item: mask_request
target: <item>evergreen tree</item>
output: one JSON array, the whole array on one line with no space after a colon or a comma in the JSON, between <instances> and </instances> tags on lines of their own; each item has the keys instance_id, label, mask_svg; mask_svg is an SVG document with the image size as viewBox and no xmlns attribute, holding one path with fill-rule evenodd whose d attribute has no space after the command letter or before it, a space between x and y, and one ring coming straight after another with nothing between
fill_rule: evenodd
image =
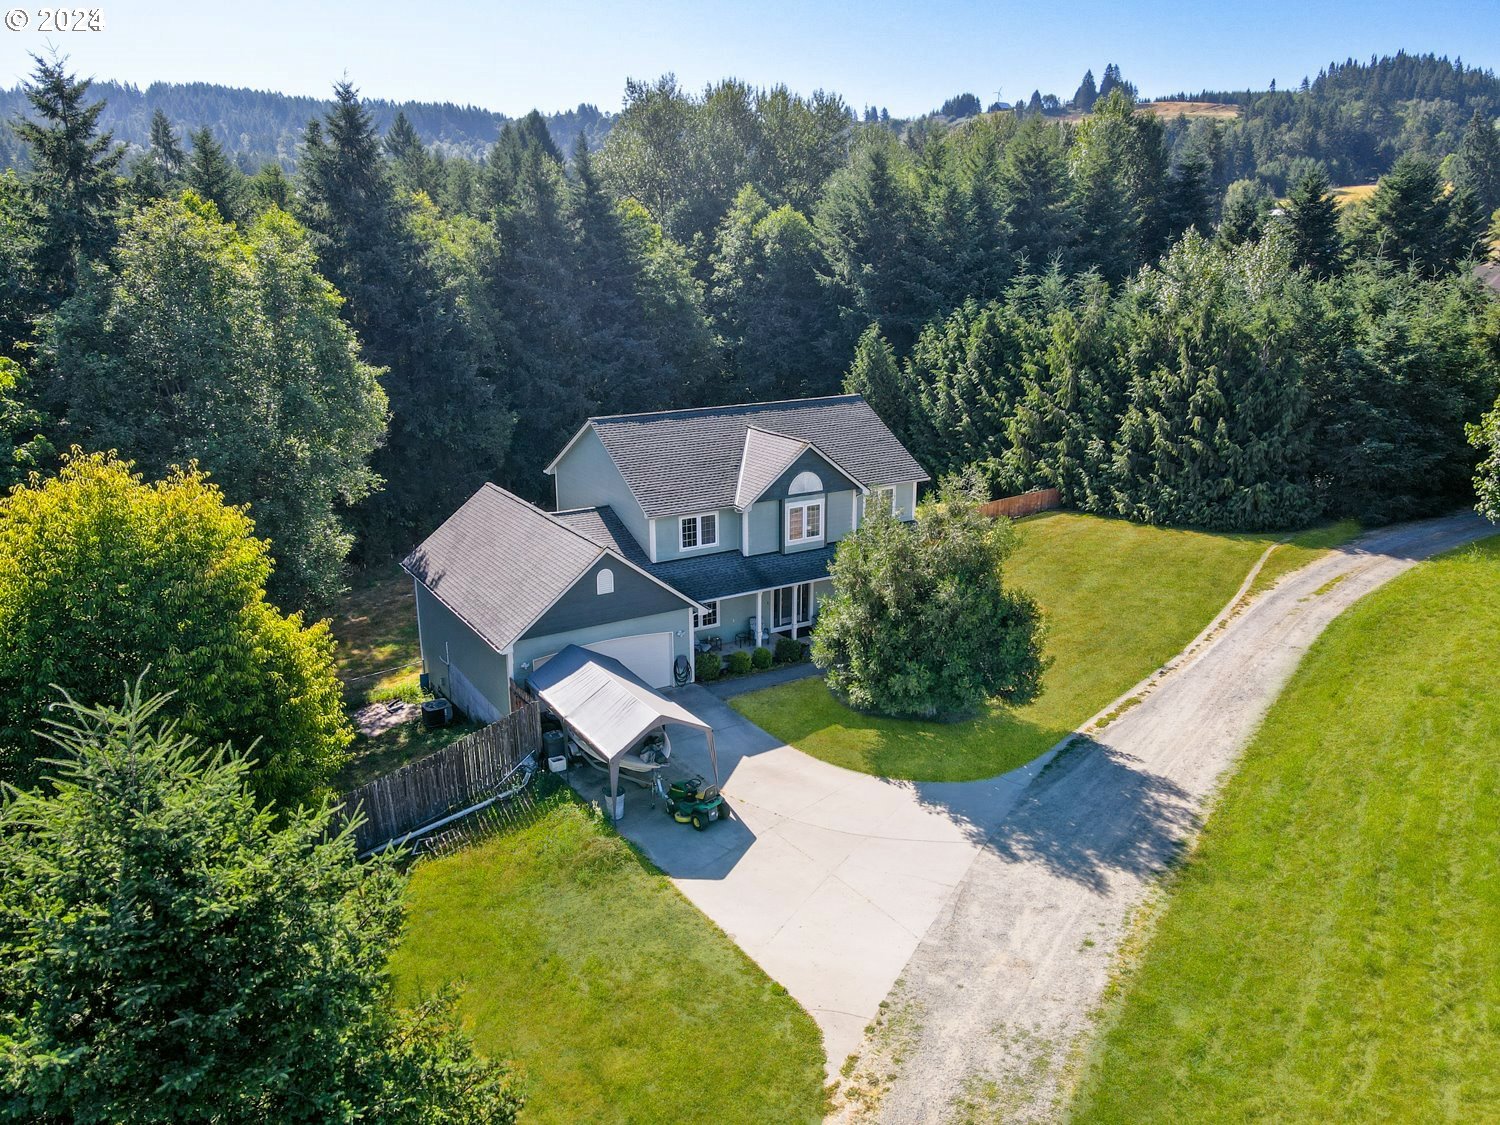
<instances>
[{"instance_id":1,"label":"evergreen tree","mask_svg":"<svg viewBox=\"0 0 1500 1125\"><path fill-rule=\"evenodd\" d=\"M398 112L384 139L384 148L391 164L392 176L399 190L408 193L422 191L431 196L437 196L436 167L426 150L419 136L404 112Z\"/></svg>"},{"instance_id":2,"label":"evergreen tree","mask_svg":"<svg viewBox=\"0 0 1500 1125\"><path fill-rule=\"evenodd\" d=\"M1216 234L1218 241L1226 246L1240 246L1258 242L1264 233L1275 201L1268 188L1259 180L1239 180L1230 184L1226 192L1220 221Z\"/></svg>"},{"instance_id":3,"label":"evergreen tree","mask_svg":"<svg viewBox=\"0 0 1500 1125\"><path fill-rule=\"evenodd\" d=\"M1006 147L997 181L1004 217L1011 233L1011 247L1017 259L1032 270L1043 270L1056 261L1066 271L1071 267L1078 237L1077 216L1069 189L1068 168L1060 130L1038 119L1025 122Z\"/></svg>"},{"instance_id":4,"label":"evergreen tree","mask_svg":"<svg viewBox=\"0 0 1500 1125\"><path fill-rule=\"evenodd\" d=\"M257 214L273 207L290 212L292 205L292 185L277 162L269 162L261 166L254 176L249 178L246 188L247 201L250 211Z\"/></svg>"},{"instance_id":5,"label":"evergreen tree","mask_svg":"<svg viewBox=\"0 0 1500 1125\"><path fill-rule=\"evenodd\" d=\"M1297 526L1318 512L1308 472L1313 437L1300 347L1307 332L1300 275L1290 269L1278 239L1264 239L1250 250L1213 246L1190 232L1156 270L1147 272L1132 286L1123 309L1123 331L1129 340L1129 393L1113 449L1115 511L1144 522L1242 530Z\"/></svg>"},{"instance_id":6,"label":"evergreen tree","mask_svg":"<svg viewBox=\"0 0 1500 1125\"><path fill-rule=\"evenodd\" d=\"M36 274L43 237L43 211L28 188L14 172L0 173L0 355L22 360L35 321L45 306L45 281Z\"/></svg>"},{"instance_id":7,"label":"evergreen tree","mask_svg":"<svg viewBox=\"0 0 1500 1125\"><path fill-rule=\"evenodd\" d=\"M1143 204L1154 205L1144 182L1150 177L1140 158L1143 149L1136 134L1136 117L1129 102L1119 94L1096 103L1096 112L1078 127L1070 156L1075 205L1080 227L1080 257L1084 265L1097 269L1105 278L1115 282L1132 273L1141 261L1146 232L1146 211Z\"/></svg>"},{"instance_id":8,"label":"evergreen tree","mask_svg":"<svg viewBox=\"0 0 1500 1125\"><path fill-rule=\"evenodd\" d=\"M916 404L891 348L882 335L878 324L871 324L861 335L854 351L853 360L844 380L844 393L861 395L876 413L905 444L912 436L912 419Z\"/></svg>"},{"instance_id":9,"label":"evergreen tree","mask_svg":"<svg viewBox=\"0 0 1500 1125\"><path fill-rule=\"evenodd\" d=\"M1476 198L1478 210L1488 217L1500 208L1500 139L1492 116L1476 108L1454 155L1453 166L1453 178L1456 188L1468 188Z\"/></svg>"},{"instance_id":10,"label":"evergreen tree","mask_svg":"<svg viewBox=\"0 0 1500 1125\"><path fill-rule=\"evenodd\" d=\"M1451 268L1455 258L1455 242L1448 203L1436 164L1420 157L1407 155L1400 158L1390 172L1380 180L1357 224L1357 237L1366 254L1404 266L1409 264L1429 276Z\"/></svg>"},{"instance_id":11,"label":"evergreen tree","mask_svg":"<svg viewBox=\"0 0 1500 1125\"><path fill-rule=\"evenodd\" d=\"M133 161L131 168L131 189L134 196L141 200L154 200L176 193L180 188L187 159L173 126L163 111L157 107L152 116L148 150Z\"/></svg>"},{"instance_id":12,"label":"evergreen tree","mask_svg":"<svg viewBox=\"0 0 1500 1125\"><path fill-rule=\"evenodd\" d=\"M1071 103L1077 112L1086 113L1091 112L1099 96L1091 69L1086 71L1080 84L1072 99Z\"/></svg>"},{"instance_id":13,"label":"evergreen tree","mask_svg":"<svg viewBox=\"0 0 1500 1125\"><path fill-rule=\"evenodd\" d=\"M877 320L899 355L910 349L923 323L941 309L942 297L932 283L934 270L927 243L927 231L916 192L893 139L865 144L849 166L834 175L814 219L829 267L829 276L855 332Z\"/></svg>"},{"instance_id":14,"label":"evergreen tree","mask_svg":"<svg viewBox=\"0 0 1500 1125\"><path fill-rule=\"evenodd\" d=\"M387 486L356 512L365 551L373 558L404 550L479 487L504 462L512 420L497 387L496 356L484 352L485 335L476 326L438 264L444 248L423 243L413 230L411 204L397 193L382 156L381 141L352 84L340 83L325 121L309 125L301 166L299 202L323 271L345 299L343 314L354 328L369 361L387 369L384 384L392 412L388 437L372 464Z\"/></svg>"},{"instance_id":15,"label":"evergreen tree","mask_svg":"<svg viewBox=\"0 0 1500 1125\"><path fill-rule=\"evenodd\" d=\"M245 752L206 748L163 719L167 697L146 698L137 685L114 707L64 702L47 724L56 761L46 790L7 794L0 810L0 1022L7 1048L0 1089L9 1116L34 1122L269 1121L296 1123L367 1120L397 1125L457 1121L496 1125L513 1121L523 1101L508 1069L480 1058L458 1028L451 990L409 1012L395 1006L386 964L402 930L404 881L391 861L356 862L354 836L329 807L268 809L246 787L252 768Z\"/></svg>"},{"instance_id":16,"label":"evergreen tree","mask_svg":"<svg viewBox=\"0 0 1500 1125\"><path fill-rule=\"evenodd\" d=\"M184 177L187 187L202 199L214 204L224 218L231 222L238 222L245 216L247 206L245 176L232 165L208 128L204 127L191 134L192 151L185 168Z\"/></svg>"},{"instance_id":17,"label":"evergreen tree","mask_svg":"<svg viewBox=\"0 0 1500 1125\"><path fill-rule=\"evenodd\" d=\"M173 183L183 175L186 169L187 159L174 128L164 112L159 108L153 112L150 129L149 156L166 182Z\"/></svg>"},{"instance_id":18,"label":"evergreen tree","mask_svg":"<svg viewBox=\"0 0 1500 1125\"><path fill-rule=\"evenodd\" d=\"M1284 228L1293 263L1310 270L1315 277L1324 278L1334 275L1340 268L1343 255L1342 237L1338 225L1337 205L1329 190L1327 181L1321 170L1314 170L1303 177L1295 184L1284 207L1285 219Z\"/></svg>"},{"instance_id":19,"label":"evergreen tree","mask_svg":"<svg viewBox=\"0 0 1500 1125\"><path fill-rule=\"evenodd\" d=\"M33 167L27 184L44 215L34 252L33 273L52 302L71 294L82 262L101 259L113 244L119 183L116 172L124 156L124 147L115 144L111 134L98 132L98 120L105 103L87 101L91 83L65 72L65 60L48 61L33 55L36 66L30 81L23 87L35 119L19 118L11 124L16 136L27 146Z\"/></svg>"},{"instance_id":20,"label":"evergreen tree","mask_svg":"<svg viewBox=\"0 0 1500 1125\"><path fill-rule=\"evenodd\" d=\"M1022 374L1021 387L1008 427L1009 448L1004 452L1009 477L1019 487L1058 487L1066 503L1085 511L1108 512L1113 510L1113 483L1110 451L1125 405L1125 368L1116 355L1117 324L1107 284L1092 274L1062 289L1048 304L1046 352L1042 361L1027 364ZM1064 284L1057 271L1042 280L1041 289L1056 292Z\"/></svg>"},{"instance_id":21,"label":"evergreen tree","mask_svg":"<svg viewBox=\"0 0 1500 1125\"><path fill-rule=\"evenodd\" d=\"M1211 234L1210 220L1212 209L1211 165L1209 161L1201 152L1189 151L1183 155L1166 183L1163 202L1166 232L1169 241L1174 241L1188 230L1195 230L1201 235Z\"/></svg>"},{"instance_id":22,"label":"evergreen tree","mask_svg":"<svg viewBox=\"0 0 1500 1125\"><path fill-rule=\"evenodd\" d=\"M832 345L837 333L837 313L819 276L824 264L812 227L801 213L785 205L773 211L754 188L746 185L720 227L711 260L712 280L707 298L714 329L721 339L730 380L729 395L742 401L765 401L831 393L840 377Z\"/></svg>"}]
</instances>

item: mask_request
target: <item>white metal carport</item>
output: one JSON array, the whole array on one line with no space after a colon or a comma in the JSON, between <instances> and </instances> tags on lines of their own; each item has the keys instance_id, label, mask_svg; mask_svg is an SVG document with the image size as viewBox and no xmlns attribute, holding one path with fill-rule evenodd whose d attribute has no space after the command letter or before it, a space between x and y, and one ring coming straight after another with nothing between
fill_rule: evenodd
<instances>
[{"instance_id":1,"label":"white metal carport","mask_svg":"<svg viewBox=\"0 0 1500 1125\"><path fill-rule=\"evenodd\" d=\"M618 801L620 759L649 732L660 726L676 724L705 732L716 786L719 782L712 726L650 687L615 658L569 644L532 673L528 682L539 698L578 737L596 749L609 765L611 811Z\"/></svg>"}]
</instances>

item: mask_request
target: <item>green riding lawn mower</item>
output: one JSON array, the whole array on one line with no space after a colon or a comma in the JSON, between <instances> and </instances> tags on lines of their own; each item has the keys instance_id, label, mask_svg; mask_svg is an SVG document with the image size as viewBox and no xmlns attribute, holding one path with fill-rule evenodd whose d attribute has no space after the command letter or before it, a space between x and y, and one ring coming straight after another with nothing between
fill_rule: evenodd
<instances>
[{"instance_id":1,"label":"green riding lawn mower","mask_svg":"<svg viewBox=\"0 0 1500 1125\"><path fill-rule=\"evenodd\" d=\"M660 778L656 779L658 794L664 797L666 810L678 823L691 824L695 830L705 831L712 822L727 817L727 809L717 786L706 784L701 775L688 779L674 782L663 791Z\"/></svg>"}]
</instances>

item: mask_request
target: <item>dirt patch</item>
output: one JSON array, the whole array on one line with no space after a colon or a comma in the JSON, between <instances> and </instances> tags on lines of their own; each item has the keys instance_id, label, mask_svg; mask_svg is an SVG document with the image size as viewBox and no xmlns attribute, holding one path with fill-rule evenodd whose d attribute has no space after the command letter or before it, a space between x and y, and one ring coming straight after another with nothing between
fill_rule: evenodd
<instances>
[{"instance_id":1,"label":"dirt patch","mask_svg":"<svg viewBox=\"0 0 1500 1125\"><path fill-rule=\"evenodd\" d=\"M400 700L393 701L368 704L353 713L352 719L357 731L368 738L375 738L406 723L418 721L421 708L416 704Z\"/></svg>"}]
</instances>

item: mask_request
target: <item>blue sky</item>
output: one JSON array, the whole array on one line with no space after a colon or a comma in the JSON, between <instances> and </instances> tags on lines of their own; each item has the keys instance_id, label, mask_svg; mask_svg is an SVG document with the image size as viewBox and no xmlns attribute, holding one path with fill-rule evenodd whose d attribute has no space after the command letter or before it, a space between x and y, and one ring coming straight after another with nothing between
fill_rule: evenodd
<instances>
[{"instance_id":1,"label":"blue sky","mask_svg":"<svg viewBox=\"0 0 1500 1125\"><path fill-rule=\"evenodd\" d=\"M0 84L11 85L30 69L27 52L58 48L80 73L144 84L153 80L202 81L320 95L345 73L370 96L467 102L510 113L568 108L582 101L618 109L626 78L673 72L690 88L729 74L761 86L782 81L799 92L834 89L856 106L877 103L902 116L935 108L947 95L971 90L987 101L1028 96L1033 87L1070 97L1084 69L1115 61L1146 96L1194 89L1295 84L1330 60L1407 50L1462 56L1470 64L1500 69L1500 3L1495 0L1259 0L1253 3L1206 4L1199 0L1081 0L907 3L879 0L825 2L681 0L644 4L612 0L561 0L524 4L449 0L441 4L375 0L357 5L273 0L220 4L103 0L104 32L44 35L0 29ZM35 28L37 4L27 8Z\"/></svg>"}]
</instances>

